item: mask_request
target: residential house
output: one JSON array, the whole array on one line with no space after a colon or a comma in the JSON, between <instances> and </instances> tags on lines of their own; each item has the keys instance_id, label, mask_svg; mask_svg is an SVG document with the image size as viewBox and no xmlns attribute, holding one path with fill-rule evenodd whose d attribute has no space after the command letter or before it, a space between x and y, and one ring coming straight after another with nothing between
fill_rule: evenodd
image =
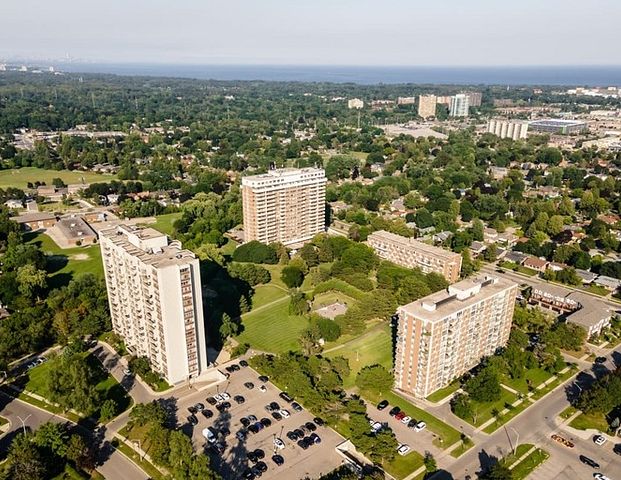
<instances>
[{"instance_id":1,"label":"residential house","mask_svg":"<svg viewBox=\"0 0 621 480\"><path fill-rule=\"evenodd\" d=\"M545 272L548 267L549 263L548 261L537 257L529 256L523 261L522 265L527 268L541 272Z\"/></svg>"}]
</instances>

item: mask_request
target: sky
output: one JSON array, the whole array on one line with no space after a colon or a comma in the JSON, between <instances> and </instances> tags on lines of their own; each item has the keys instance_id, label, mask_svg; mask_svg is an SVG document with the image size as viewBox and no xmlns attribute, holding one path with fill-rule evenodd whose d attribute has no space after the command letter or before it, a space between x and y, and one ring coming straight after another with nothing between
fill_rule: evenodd
<instances>
[{"instance_id":1,"label":"sky","mask_svg":"<svg viewBox=\"0 0 621 480\"><path fill-rule=\"evenodd\" d=\"M250 64L287 65L503 66L509 65L621 65L621 29L618 24L621 14L621 0L435 0L431 1L409 0L0 0L0 59L72 59L83 62L241 65Z\"/></svg>"}]
</instances>

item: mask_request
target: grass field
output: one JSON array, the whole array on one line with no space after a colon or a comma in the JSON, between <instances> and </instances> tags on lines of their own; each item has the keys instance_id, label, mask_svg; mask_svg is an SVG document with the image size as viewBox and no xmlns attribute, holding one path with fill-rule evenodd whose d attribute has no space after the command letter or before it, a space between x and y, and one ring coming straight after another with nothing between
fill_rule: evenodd
<instances>
[{"instance_id":1,"label":"grass field","mask_svg":"<svg viewBox=\"0 0 621 480\"><path fill-rule=\"evenodd\" d=\"M522 480L528 477L535 469L549 458L549 453L539 448L537 448L520 462L515 465L512 470L512 480Z\"/></svg>"},{"instance_id":2,"label":"grass field","mask_svg":"<svg viewBox=\"0 0 621 480\"><path fill-rule=\"evenodd\" d=\"M572 427L580 430L595 429L605 433L608 430L609 426L604 414L599 413L595 413L589 414L582 413L573 420L568 424Z\"/></svg>"},{"instance_id":3,"label":"grass field","mask_svg":"<svg viewBox=\"0 0 621 480\"><path fill-rule=\"evenodd\" d=\"M481 425L493 417L492 413L494 409L501 411L504 409L506 404L511 404L517 400L517 396L503 388L501 392L501 397L498 401L492 402L480 403L472 400L472 409L475 414L476 422L471 418L463 419L475 426L479 426Z\"/></svg>"},{"instance_id":4,"label":"grass field","mask_svg":"<svg viewBox=\"0 0 621 480\"><path fill-rule=\"evenodd\" d=\"M455 458L458 458L474 446L474 442L468 438L465 441L461 442L459 446L451 451L450 455Z\"/></svg>"},{"instance_id":5,"label":"grass field","mask_svg":"<svg viewBox=\"0 0 621 480\"><path fill-rule=\"evenodd\" d=\"M50 276L49 284L53 287L59 287L67 284L73 277L83 273L92 273L103 278L103 267L101 256L100 248L97 244L88 246L66 249L62 249L46 234L39 232L32 232L25 235L26 241L29 243L37 244L43 252L50 256L48 263L48 272Z\"/></svg>"},{"instance_id":6,"label":"grass field","mask_svg":"<svg viewBox=\"0 0 621 480\"><path fill-rule=\"evenodd\" d=\"M460 382L457 380L447 386L436 391L427 397L428 401L436 403L439 402L448 396L454 394L460 387Z\"/></svg>"},{"instance_id":7,"label":"grass field","mask_svg":"<svg viewBox=\"0 0 621 480\"><path fill-rule=\"evenodd\" d=\"M326 292L319 294L315 297L313 302L312 309L315 310L323 307L338 302L347 304L348 306L352 306L356 301L352 298L340 292Z\"/></svg>"},{"instance_id":8,"label":"grass field","mask_svg":"<svg viewBox=\"0 0 621 480\"><path fill-rule=\"evenodd\" d=\"M552 377L552 374L540 368L533 368L525 371L524 377L520 379L512 379L505 375L501 380L502 383L526 395L529 391L528 385L530 381L531 388L535 388L542 383Z\"/></svg>"},{"instance_id":9,"label":"grass field","mask_svg":"<svg viewBox=\"0 0 621 480\"><path fill-rule=\"evenodd\" d=\"M255 286L255 292L252 298L252 305L253 309L256 309L272 302L283 298L288 296L288 293L282 289L274 285L270 284Z\"/></svg>"},{"instance_id":10,"label":"grass field","mask_svg":"<svg viewBox=\"0 0 621 480\"><path fill-rule=\"evenodd\" d=\"M108 182L117 178L116 175L108 174L100 174L92 172L61 170L49 170L32 167L25 167L17 169L0 170L0 188L13 187L24 189L27 188L27 182L33 183L37 181L46 183L46 185L52 185L53 178L61 178L65 184Z\"/></svg>"},{"instance_id":11,"label":"grass field","mask_svg":"<svg viewBox=\"0 0 621 480\"><path fill-rule=\"evenodd\" d=\"M95 385L95 389L100 393L102 399L112 399L117 403L119 413L130 407L131 399L127 395L125 391L115 379L110 375L106 373L104 377ZM51 360L32 369L28 373L29 379L26 386L26 390L33 392L46 398L49 396L47 389L47 380L51 366L53 366L53 361ZM87 362L96 368L100 368L105 372L100 363L91 353L85 352L81 355L87 356Z\"/></svg>"},{"instance_id":12,"label":"grass field","mask_svg":"<svg viewBox=\"0 0 621 480\"><path fill-rule=\"evenodd\" d=\"M148 226L153 228L160 232L171 235L173 230L173 223L182 216L181 212L167 214L156 216L156 221Z\"/></svg>"},{"instance_id":13,"label":"grass field","mask_svg":"<svg viewBox=\"0 0 621 480\"><path fill-rule=\"evenodd\" d=\"M350 388L354 386L357 373L365 366L379 364L390 370L392 369L392 341L390 329L389 325L384 325L379 328L376 328L341 347L325 353L325 356L329 358L338 357L344 357L348 360L351 371L350 375L344 379L344 388Z\"/></svg>"},{"instance_id":14,"label":"grass field","mask_svg":"<svg viewBox=\"0 0 621 480\"><path fill-rule=\"evenodd\" d=\"M290 316L288 312L289 301L287 295L273 304L256 309L242 316L242 322L244 330L236 339L241 343L247 342L254 348L264 351L275 353L280 353L299 349L298 339L302 331L308 327L308 320L304 317Z\"/></svg>"}]
</instances>

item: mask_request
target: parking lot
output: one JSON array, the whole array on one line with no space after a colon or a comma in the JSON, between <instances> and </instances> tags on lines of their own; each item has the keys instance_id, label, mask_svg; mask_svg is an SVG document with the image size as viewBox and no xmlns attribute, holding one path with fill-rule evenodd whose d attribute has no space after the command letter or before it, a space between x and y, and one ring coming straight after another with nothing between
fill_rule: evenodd
<instances>
[{"instance_id":1,"label":"parking lot","mask_svg":"<svg viewBox=\"0 0 621 480\"><path fill-rule=\"evenodd\" d=\"M177 415L184 431L191 434L195 446L198 450L207 452L215 469L225 478L230 479L243 478L248 468L255 464L248 459L248 453L258 449L263 450L265 457L261 459L267 466L267 471L262 474L262 478L300 479L305 477L316 478L338 467L344 461L334 448L345 439L326 426L317 426L315 432L321 439L320 443L312 444L305 450L285 435L291 431L313 420L313 415L305 409L296 413L289 403L278 396L282 392L269 382L264 383L259 380L259 374L249 367L243 367L231 373L228 381L206 390L189 395L179 400ZM241 419L250 415L256 416L258 421L267 417L272 423L255 434L248 432L246 439L242 440L235 436L240 429L246 430L241 423ZM210 426L216 432L230 432L218 438L224 441L225 449L220 455L209 444L203 436L202 431ZM221 412L207 402L206 398L226 391L230 396L228 402L232 405L229 409ZM214 414L209 419L199 411L195 416L198 420L198 424L193 426L187 421L190 414L187 408L199 402ZM276 421L264 407L272 402L277 402L281 408L287 410L291 416ZM284 464L279 466L271 459L275 453L283 457ZM277 438L283 439L284 449L276 449L273 440ZM246 400L239 405L233 398L239 394ZM254 383L254 388L249 389L243 385L248 382ZM220 365L220 370L224 372L224 368L231 364ZM260 390L261 385L266 387L264 392ZM307 439L311 433L305 431Z\"/></svg>"},{"instance_id":2,"label":"parking lot","mask_svg":"<svg viewBox=\"0 0 621 480\"><path fill-rule=\"evenodd\" d=\"M397 439L400 444L407 444L411 450L415 450L422 454L426 451L430 452L435 456L440 455L442 451L432 443L435 437L433 433L427 428L417 432L390 415L389 412L393 406L391 405L379 411L376 405L367 402L367 413L369 418L384 425L389 426L393 431Z\"/></svg>"}]
</instances>

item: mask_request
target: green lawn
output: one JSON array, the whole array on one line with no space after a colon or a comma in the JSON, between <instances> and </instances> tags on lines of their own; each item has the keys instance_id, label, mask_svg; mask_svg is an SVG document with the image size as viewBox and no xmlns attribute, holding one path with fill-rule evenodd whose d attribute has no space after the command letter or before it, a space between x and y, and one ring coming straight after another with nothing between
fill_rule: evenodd
<instances>
[{"instance_id":1,"label":"green lawn","mask_svg":"<svg viewBox=\"0 0 621 480\"><path fill-rule=\"evenodd\" d=\"M160 232L171 235L173 230L173 223L182 216L182 212L176 212L157 216L155 222L148 225L148 226L153 228Z\"/></svg>"},{"instance_id":2,"label":"green lawn","mask_svg":"<svg viewBox=\"0 0 621 480\"><path fill-rule=\"evenodd\" d=\"M597 285L588 285L590 286L582 287L582 289L593 294L601 296L606 296L610 294L610 291L604 287Z\"/></svg>"},{"instance_id":3,"label":"green lawn","mask_svg":"<svg viewBox=\"0 0 621 480\"><path fill-rule=\"evenodd\" d=\"M0 416L0 426L4 425L8 423L8 420L5 418Z\"/></svg>"},{"instance_id":4,"label":"green lawn","mask_svg":"<svg viewBox=\"0 0 621 480\"><path fill-rule=\"evenodd\" d=\"M262 306L283 298L288 297L288 293L280 288L274 285L270 284L255 286L255 292L252 298L252 308L256 309Z\"/></svg>"},{"instance_id":5,"label":"green lawn","mask_svg":"<svg viewBox=\"0 0 621 480\"><path fill-rule=\"evenodd\" d=\"M532 444L518 444L515 450L515 453L511 453L503 458L503 463L508 467L516 463L519 458L523 455L527 453L533 446Z\"/></svg>"},{"instance_id":6,"label":"green lawn","mask_svg":"<svg viewBox=\"0 0 621 480\"><path fill-rule=\"evenodd\" d=\"M457 391L460 387L460 381L456 380L447 386L436 391L427 397L428 401L436 403L451 395Z\"/></svg>"},{"instance_id":7,"label":"green lawn","mask_svg":"<svg viewBox=\"0 0 621 480\"><path fill-rule=\"evenodd\" d=\"M598 413L594 413L588 414L582 413L573 420L568 424L572 427L580 430L595 429L605 433L608 430L609 426L604 414Z\"/></svg>"},{"instance_id":8,"label":"green lawn","mask_svg":"<svg viewBox=\"0 0 621 480\"><path fill-rule=\"evenodd\" d=\"M561 419L566 420L572 416L577 410L574 406L569 406L560 413L559 416Z\"/></svg>"},{"instance_id":9,"label":"green lawn","mask_svg":"<svg viewBox=\"0 0 621 480\"><path fill-rule=\"evenodd\" d=\"M460 432L429 413L415 406L394 392L390 391L379 395L369 392L364 392L363 396L370 401L377 404L382 398L388 400L391 406L398 406L410 416L418 421L425 421L429 430L434 433L437 437L434 441L435 445L441 448L447 448L460 440Z\"/></svg>"},{"instance_id":10,"label":"green lawn","mask_svg":"<svg viewBox=\"0 0 621 480\"><path fill-rule=\"evenodd\" d=\"M32 167L25 167L17 169L0 170L0 188L14 187L23 189L27 188L27 182L33 183L37 181L44 182L48 185L52 185L52 179L56 178L60 178L67 184L109 182L117 178L116 175L108 174L100 174L92 172L61 170L49 170Z\"/></svg>"},{"instance_id":11,"label":"green lawn","mask_svg":"<svg viewBox=\"0 0 621 480\"><path fill-rule=\"evenodd\" d=\"M525 399L518 405L514 407L509 408L509 411L504 414L499 418L482 430L486 433L491 434L499 428L508 422L513 418L528 408L533 405L533 404Z\"/></svg>"},{"instance_id":12,"label":"green lawn","mask_svg":"<svg viewBox=\"0 0 621 480\"><path fill-rule=\"evenodd\" d=\"M44 253L49 256L47 269L50 276L49 282L52 287L57 287L65 285L74 277L83 273L92 273L103 278L103 267L100 248L98 244L81 247L62 249L46 234L39 232L30 232L25 235L25 239L29 243L37 244Z\"/></svg>"},{"instance_id":13,"label":"green lawn","mask_svg":"<svg viewBox=\"0 0 621 480\"><path fill-rule=\"evenodd\" d=\"M450 452L450 455L455 458L458 458L474 446L474 442L472 440L468 439L465 441L460 443L460 445L456 448Z\"/></svg>"},{"instance_id":14,"label":"green lawn","mask_svg":"<svg viewBox=\"0 0 621 480\"><path fill-rule=\"evenodd\" d=\"M68 464L66 464L63 472L53 478L52 480L82 480L92 478L85 474L79 473L75 468Z\"/></svg>"},{"instance_id":15,"label":"green lawn","mask_svg":"<svg viewBox=\"0 0 621 480\"><path fill-rule=\"evenodd\" d=\"M525 479L540 465L549 458L549 453L544 450L538 448L512 468L512 480L521 480Z\"/></svg>"},{"instance_id":16,"label":"green lawn","mask_svg":"<svg viewBox=\"0 0 621 480\"><path fill-rule=\"evenodd\" d=\"M137 452L125 444L121 442L116 438L111 441L113 446L119 451L129 458L141 468L151 479L158 480L164 480L165 476L152 464L146 460L141 457Z\"/></svg>"},{"instance_id":17,"label":"green lawn","mask_svg":"<svg viewBox=\"0 0 621 480\"><path fill-rule=\"evenodd\" d=\"M249 343L252 347L266 352L281 353L299 349L298 339L302 331L308 327L309 323L305 317L295 316L290 316L288 312L289 303L287 295L276 303L261 309L255 310L242 316L242 322L244 330L236 339L241 343Z\"/></svg>"},{"instance_id":18,"label":"green lawn","mask_svg":"<svg viewBox=\"0 0 621 480\"><path fill-rule=\"evenodd\" d=\"M536 368L532 369L526 370L524 376L519 379L512 379L508 376L503 376L500 382L524 394L529 393L528 385L530 384L533 389L545 381L552 377L552 374L540 368Z\"/></svg>"},{"instance_id":19,"label":"green lawn","mask_svg":"<svg viewBox=\"0 0 621 480\"><path fill-rule=\"evenodd\" d=\"M475 414L476 421L471 418L463 419L475 426L479 426L481 425L493 417L492 412L495 409L502 411L505 407L506 404L511 404L517 400L517 396L503 388L501 391L501 397L498 401L481 403L472 400L472 409Z\"/></svg>"},{"instance_id":20,"label":"green lawn","mask_svg":"<svg viewBox=\"0 0 621 480\"><path fill-rule=\"evenodd\" d=\"M111 375L107 374L99 362L93 355L85 351L82 355L86 356L87 362L95 368L101 368L105 376L95 385L95 389L100 393L102 399L112 399L116 402L119 413L130 407L131 399L120 385ZM47 378L53 362L48 361L32 369L28 373L29 380L26 385L26 390L37 394L47 398L49 394L47 390Z\"/></svg>"},{"instance_id":21,"label":"green lawn","mask_svg":"<svg viewBox=\"0 0 621 480\"><path fill-rule=\"evenodd\" d=\"M326 357L330 358L342 356L348 360L351 371L350 375L344 379L344 388L350 388L354 386L357 373L365 366L379 364L390 370L392 369L392 341L390 328L387 324L381 327L373 330L344 345L342 348L338 348L325 354Z\"/></svg>"}]
</instances>

